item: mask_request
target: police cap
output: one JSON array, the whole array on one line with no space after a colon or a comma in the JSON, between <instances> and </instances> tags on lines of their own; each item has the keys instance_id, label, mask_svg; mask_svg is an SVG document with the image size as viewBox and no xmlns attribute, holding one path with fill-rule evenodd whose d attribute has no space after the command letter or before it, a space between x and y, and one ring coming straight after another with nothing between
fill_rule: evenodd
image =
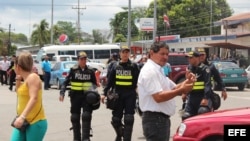
<instances>
[{"instance_id":1,"label":"police cap","mask_svg":"<svg viewBox=\"0 0 250 141\"><path fill-rule=\"evenodd\" d=\"M187 55L186 53L186 57L199 57L200 55L201 54L197 51L190 51Z\"/></svg>"}]
</instances>

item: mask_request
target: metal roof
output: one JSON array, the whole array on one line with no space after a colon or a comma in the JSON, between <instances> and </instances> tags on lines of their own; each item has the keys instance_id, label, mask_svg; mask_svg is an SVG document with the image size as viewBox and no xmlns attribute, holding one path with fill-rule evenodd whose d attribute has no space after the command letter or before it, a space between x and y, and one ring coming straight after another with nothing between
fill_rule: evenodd
<instances>
[{"instance_id":1,"label":"metal roof","mask_svg":"<svg viewBox=\"0 0 250 141\"><path fill-rule=\"evenodd\" d=\"M241 45L227 42L219 42L215 43L206 43L206 45L214 47L226 48L230 49L234 48L232 49L250 49L250 46Z\"/></svg>"},{"instance_id":2,"label":"metal roof","mask_svg":"<svg viewBox=\"0 0 250 141\"><path fill-rule=\"evenodd\" d=\"M227 26L228 25L238 24L244 22L249 22L250 20L250 12L245 12L247 13L242 13L234 15L231 16L223 19L219 21L214 22L214 26L220 26L224 24L224 22L227 22Z\"/></svg>"}]
</instances>

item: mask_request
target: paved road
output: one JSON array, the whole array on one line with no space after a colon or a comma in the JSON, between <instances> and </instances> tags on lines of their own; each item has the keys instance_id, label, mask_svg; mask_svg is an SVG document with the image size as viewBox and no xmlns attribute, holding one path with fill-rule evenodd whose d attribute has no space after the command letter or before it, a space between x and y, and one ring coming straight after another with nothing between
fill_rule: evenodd
<instances>
[{"instance_id":1,"label":"paved road","mask_svg":"<svg viewBox=\"0 0 250 141\"><path fill-rule=\"evenodd\" d=\"M70 112L69 114L70 107L69 98L65 97L64 103L59 102L58 99L59 91L53 88L47 91L44 91L43 102L45 109L46 114L49 124L47 133L45 137L44 141L72 141L72 132L68 130L71 126L70 119ZM7 141L9 140L12 128L10 125L10 123L16 114L15 108L16 106L16 93L9 91L7 86L0 86L0 141ZM104 105L101 105L100 110L94 111L93 116L92 124L93 132L94 136L92 137L92 141L112 141L115 137L115 133L110 123L111 119L111 111L106 109ZM222 102L222 106L221 109L231 108L236 107L249 106L250 98L249 88L242 92L237 91L234 89L228 89L229 96L228 100ZM144 141L145 139L142 133L141 118L137 115L135 115L135 120L132 141ZM174 134L177 128L181 121L177 111L176 114L171 117L172 124L171 131L171 136ZM177 97L176 100L177 105L176 110L180 109L182 103L181 102L180 97Z\"/></svg>"}]
</instances>

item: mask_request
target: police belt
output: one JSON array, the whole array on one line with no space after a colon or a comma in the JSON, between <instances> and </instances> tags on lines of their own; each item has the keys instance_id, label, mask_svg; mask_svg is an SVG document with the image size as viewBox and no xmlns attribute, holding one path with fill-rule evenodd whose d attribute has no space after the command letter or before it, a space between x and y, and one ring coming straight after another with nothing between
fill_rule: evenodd
<instances>
[{"instance_id":1,"label":"police belt","mask_svg":"<svg viewBox=\"0 0 250 141\"><path fill-rule=\"evenodd\" d=\"M156 112L147 111L143 112L143 115L148 116L157 116L167 118L171 117L170 116L161 112Z\"/></svg>"}]
</instances>

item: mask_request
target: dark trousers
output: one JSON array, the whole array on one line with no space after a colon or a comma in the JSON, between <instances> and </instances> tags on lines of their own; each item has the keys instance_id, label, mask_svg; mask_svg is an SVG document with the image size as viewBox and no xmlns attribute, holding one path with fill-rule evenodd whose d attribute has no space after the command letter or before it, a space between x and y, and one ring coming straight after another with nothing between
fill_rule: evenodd
<instances>
[{"instance_id":1,"label":"dark trousers","mask_svg":"<svg viewBox=\"0 0 250 141\"><path fill-rule=\"evenodd\" d=\"M16 74L14 70L11 70L10 75L9 85L9 89L12 90L15 80L16 76Z\"/></svg>"},{"instance_id":2,"label":"dark trousers","mask_svg":"<svg viewBox=\"0 0 250 141\"><path fill-rule=\"evenodd\" d=\"M83 140L89 141L90 135L91 137L90 132L91 128L92 112L93 110L91 105L89 105L86 101L86 95L85 95L82 93L72 93L71 91L70 95L71 109L70 108L71 116L71 120L74 137L74 140L79 141L82 139ZM81 126L82 128L82 137L81 136ZM82 127L81 125L81 118L82 120ZM82 110L82 117L81 114L81 108ZM72 118L72 117L76 117L77 118Z\"/></svg>"},{"instance_id":3,"label":"dark trousers","mask_svg":"<svg viewBox=\"0 0 250 141\"><path fill-rule=\"evenodd\" d=\"M45 72L44 75L44 89L48 89L50 84L49 85L51 75L50 72Z\"/></svg>"},{"instance_id":4,"label":"dark trousers","mask_svg":"<svg viewBox=\"0 0 250 141\"><path fill-rule=\"evenodd\" d=\"M0 78L1 76L0 80L1 78L1 84L4 85L2 84L7 84L7 71L0 70Z\"/></svg>"},{"instance_id":5,"label":"dark trousers","mask_svg":"<svg viewBox=\"0 0 250 141\"><path fill-rule=\"evenodd\" d=\"M143 133L146 139L146 141L169 141L170 135L170 129L171 123L169 117L163 114L156 114L155 112L153 113L143 113L142 115L142 119Z\"/></svg>"},{"instance_id":6,"label":"dark trousers","mask_svg":"<svg viewBox=\"0 0 250 141\"><path fill-rule=\"evenodd\" d=\"M118 103L115 108L116 109L112 111L112 115L115 117L117 117L121 119L122 119L124 113L124 115L134 115L135 113L136 97L136 91L134 90L126 90L122 89L124 90L117 90L117 92L119 95L118 102L116 103Z\"/></svg>"},{"instance_id":7,"label":"dark trousers","mask_svg":"<svg viewBox=\"0 0 250 141\"><path fill-rule=\"evenodd\" d=\"M113 115L111 124L112 124L114 128L117 135L116 140L116 141L120 141L122 140L121 137L123 137L123 141L131 141L132 134L134 121L134 117L136 101L136 91L133 89L122 89L120 90L116 90L119 96L117 104L112 112L112 116ZM123 127L122 120L124 114L124 120L123 118L124 124L124 126Z\"/></svg>"},{"instance_id":8,"label":"dark trousers","mask_svg":"<svg viewBox=\"0 0 250 141\"><path fill-rule=\"evenodd\" d=\"M187 99L187 103L186 103L184 112L185 112L182 118L184 119L197 115L201 113L210 112L212 108L212 102L210 98L209 97L208 102L207 111L199 112L203 106L200 105L203 98L203 95L201 94L189 94Z\"/></svg>"}]
</instances>

